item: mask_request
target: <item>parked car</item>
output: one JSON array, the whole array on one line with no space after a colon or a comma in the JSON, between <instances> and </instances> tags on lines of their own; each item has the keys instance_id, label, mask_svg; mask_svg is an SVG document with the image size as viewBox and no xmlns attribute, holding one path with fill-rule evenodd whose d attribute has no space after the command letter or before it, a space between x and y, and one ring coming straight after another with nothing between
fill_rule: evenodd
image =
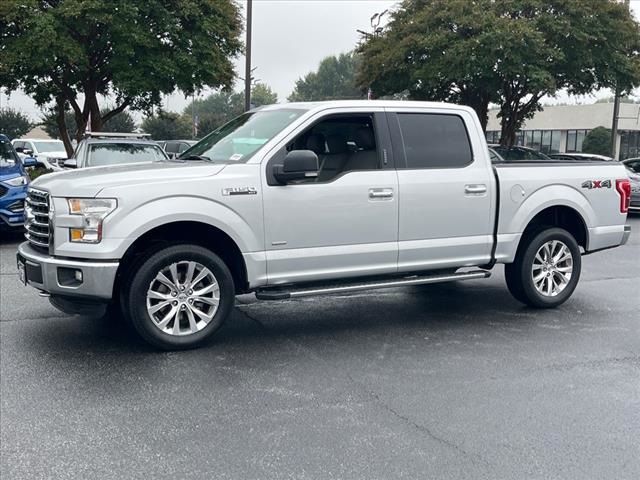
<instances>
[{"instance_id":1,"label":"parked car","mask_svg":"<svg viewBox=\"0 0 640 480\"><path fill-rule=\"evenodd\" d=\"M0 134L0 231L22 229L24 222L24 202L26 197L29 180L25 167L36 166L36 161L33 157L28 157L23 160L19 158L8 138L4 135Z\"/></svg>"},{"instance_id":2,"label":"parked car","mask_svg":"<svg viewBox=\"0 0 640 480\"><path fill-rule=\"evenodd\" d=\"M180 155L192 146L198 142L191 140L163 140L156 142L160 145L170 158L178 157Z\"/></svg>"},{"instance_id":3,"label":"parked car","mask_svg":"<svg viewBox=\"0 0 640 480\"><path fill-rule=\"evenodd\" d=\"M613 161L612 157L595 154L579 153L555 153L547 155L552 159L570 161L574 160L577 161Z\"/></svg>"},{"instance_id":4,"label":"parked car","mask_svg":"<svg viewBox=\"0 0 640 480\"><path fill-rule=\"evenodd\" d=\"M546 155L531 148L519 146L506 147L496 144L492 144L488 146L497 154L499 158L495 158L494 162L501 159L506 162L517 161L548 161L549 157Z\"/></svg>"},{"instance_id":5,"label":"parked car","mask_svg":"<svg viewBox=\"0 0 640 480\"><path fill-rule=\"evenodd\" d=\"M157 347L167 349L193 348L208 339L232 312L235 294L255 292L258 299L271 300L399 286L487 278L496 264L504 263L507 287L518 301L539 308L555 307L566 301L576 288L581 272L581 249L587 254L626 243L631 229L625 225L631 187L623 166L614 162L559 166L555 160L491 164L480 122L471 107L436 103L393 101L339 101L265 106L245 113L208 135L178 160L148 164L123 165L100 171L92 169L46 176L33 182L28 192L35 221L27 224L28 241L20 245L17 258L23 281L49 295L54 306L67 313L103 312L108 304L119 307L142 338ZM53 226L45 232L33 228L36 222L50 219Z\"/></svg>"},{"instance_id":6,"label":"parked car","mask_svg":"<svg viewBox=\"0 0 640 480\"><path fill-rule=\"evenodd\" d=\"M50 140L22 138L24 139L14 139L12 143L15 150L21 158L31 157L36 158L38 163L49 170L57 171L61 170L63 162L68 158L63 142L59 140Z\"/></svg>"},{"instance_id":7,"label":"parked car","mask_svg":"<svg viewBox=\"0 0 640 480\"><path fill-rule=\"evenodd\" d=\"M492 147L488 147L489 155L490 160L492 164L495 163L503 162L505 161L499 153Z\"/></svg>"},{"instance_id":8,"label":"parked car","mask_svg":"<svg viewBox=\"0 0 640 480\"><path fill-rule=\"evenodd\" d=\"M87 133L87 135L79 143L72 157L64 162L64 168L80 168L133 163L150 162L168 159L167 155L157 143L137 134L111 133L105 132Z\"/></svg>"},{"instance_id":9,"label":"parked car","mask_svg":"<svg viewBox=\"0 0 640 480\"><path fill-rule=\"evenodd\" d=\"M632 158L622 161L622 162L627 169L631 185L631 198L629 210L633 212L640 212L640 158Z\"/></svg>"}]
</instances>

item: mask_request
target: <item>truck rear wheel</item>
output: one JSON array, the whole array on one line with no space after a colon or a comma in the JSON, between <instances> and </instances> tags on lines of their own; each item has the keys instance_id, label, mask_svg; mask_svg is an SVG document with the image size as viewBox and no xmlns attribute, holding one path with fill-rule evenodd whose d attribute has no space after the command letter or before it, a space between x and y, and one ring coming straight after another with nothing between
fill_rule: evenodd
<instances>
[{"instance_id":1,"label":"truck rear wheel","mask_svg":"<svg viewBox=\"0 0 640 480\"><path fill-rule=\"evenodd\" d=\"M167 350L174 350L194 348L206 341L222 324L233 308L235 291L232 275L226 265L219 257L209 250L196 245L176 245L161 249L148 257L135 271L131 272L130 280L124 287L125 305L134 328L144 340L156 347Z\"/></svg>"},{"instance_id":2,"label":"truck rear wheel","mask_svg":"<svg viewBox=\"0 0 640 480\"><path fill-rule=\"evenodd\" d=\"M564 229L558 228L547 228L524 238L513 263L505 265L505 275L507 286L511 294L519 301L533 307L540 308L553 308L563 303L571 296L577 285L581 271L581 257L579 247L574 237Z\"/></svg>"}]
</instances>

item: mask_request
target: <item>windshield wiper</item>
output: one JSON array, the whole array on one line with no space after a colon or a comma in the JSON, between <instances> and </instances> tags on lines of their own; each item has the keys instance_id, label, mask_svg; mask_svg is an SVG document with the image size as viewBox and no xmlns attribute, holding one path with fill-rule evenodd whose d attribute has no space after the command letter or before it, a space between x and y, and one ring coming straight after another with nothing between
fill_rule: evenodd
<instances>
[{"instance_id":1,"label":"windshield wiper","mask_svg":"<svg viewBox=\"0 0 640 480\"><path fill-rule=\"evenodd\" d=\"M176 160L200 160L204 161L213 162L214 161L210 158L206 156L192 154L185 157L177 157Z\"/></svg>"}]
</instances>

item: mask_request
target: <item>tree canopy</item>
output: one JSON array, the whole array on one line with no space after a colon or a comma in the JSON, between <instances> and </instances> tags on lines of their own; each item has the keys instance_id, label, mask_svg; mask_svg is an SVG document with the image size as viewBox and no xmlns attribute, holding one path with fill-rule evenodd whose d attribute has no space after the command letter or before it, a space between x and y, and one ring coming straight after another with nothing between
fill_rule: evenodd
<instances>
[{"instance_id":1,"label":"tree canopy","mask_svg":"<svg viewBox=\"0 0 640 480\"><path fill-rule=\"evenodd\" d=\"M22 137L33 128L33 125L27 116L17 110L10 108L2 108L0 111L0 133L4 134L11 139Z\"/></svg>"},{"instance_id":2,"label":"tree canopy","mask_svg":"<svg viewBox=\"0 0 640 480\"><path fill-rule=\"evenodd\" d=\"M204 136L240 114L244 111L244 91L236 92L227 92L223 91L214 93L203 99L198 99L192 102L184 109L183 114L189 118L190 123L194 114L198 117L198 126L199 136ZM276 93L272 91L268 85L261 83L257 83L252 87L251 94L251 103L253 107L277 103L278 99Z\"/></svg>"},{"instance_id":3,"label":"tree canopy","mask_svg":"<svg viewBox=\"0 0 640 480\"><path fill-rule=\"evenodd\" d=\"M353 53L343 53L337 56L330 56L323 59L315 72L311 72L296 81L294 89L288 98L290 102L303 101L316 101L336 99L351 99L363 97L362 91L356 84L355 76L359 60L357 55Z\"/></svg>"},{"instance_id":4,"label":"tree canopy","mask_svg":"<svg viewBox=\"0 0 640 480\"><path fill-rule=\"evenodd\" d=\"M64 124L64 112L69 106L74 113L79 132L84 130L86 122L90 117L92 131L100 131L104 123L127 108L149 111L153 105L160 105L162 95L178 89L188 94L207 86L215 88L232 86L234 75L232 58L240 53L242 46L239 38L242 28L238 7L233 0L182 0L176 3L157 0L134 1L128 0L48 0L3 0L0 4L0 84L11 90L22 88L41 106L54 101L60 126ZM99 95L111 97L116 102L111 110L101 114L98 103ZM70 149L65 127L61 128L63 140Z\"/></svg>"},{"instance_id":5,"label":"tree canopy","mask_svg":"<svg viewBox=\"0 0 640 480\"><path fill-rule=\"evenodd\" d=\"M123 111L107 120L103 125L102 131L109 132L132 133L136 127L135 121L132 115L127 111ZM54 109L50 109L41 116L42 127L50 137L57 139L61 137L57 122L57 113ZM78 132L77 126L74 113L70 111L66 111L64 115L67 131L70 138L79 138L83 132ZM102 108L101 113L108 112L109 108Z\"/></svg>"},{"instance_id":6,"label":"tree canopy","mask_svg":"<svg viewBox=\"0 0 640 480\"><path fill-rule=\"evenodd\" d=\"M611 155L612 145L612 133L610 129L602 126L592 129L585 137L582 146L582 152L587 153L609 156Z\"/></svg>"},{"instance_id":7,"label":"tree canopy","mask_svg":"<svg viewBox=\"0 0 640 480\"><path fill-rule=\"evenodd\" d=\"M174 112L166 112L161 110L155 115L149 116L144 119L141 125L141 129L146 133L150 134L152 139L157 140L189 139L193 136L191 119Z\"/></svg>"},{"instance_id":8,"label":"tree canopy","mask_svg":"<svg viewBox=\"0 0 640 480\"><path fill-rule=\"evenodd\" d=\"M541 108L540 99L565 88L570 94L583 94L597 88L617 86L624 93L640 83L640 43L639 26L623 4L609 1L553 0L478 0L460 1L438 0L403 0L387 27L380 35L365 39L358 50L363 58L356 79L361 88L371 87L375 96L389 95L404 92L412 99L450 101L473 106L485 128L489 103L498 103L502 127L502 144L512 145L523 122Z\"/></svg>"}]
</instances>

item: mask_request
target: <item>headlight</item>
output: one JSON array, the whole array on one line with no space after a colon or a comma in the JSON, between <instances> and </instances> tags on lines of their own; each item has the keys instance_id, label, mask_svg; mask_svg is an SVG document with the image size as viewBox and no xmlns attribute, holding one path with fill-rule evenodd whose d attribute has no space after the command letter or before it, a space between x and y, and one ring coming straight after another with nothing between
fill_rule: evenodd
<instances>
[{"instance_id":1,"label":"headlight","mask_svg":"<svg viewBox=\"0 0 640 480\"><path fill-rule=\"evenodd\" d=\"M70 214L75 215L81 215L83 228L70 228L70 241L82 243L99 243L102 238L102 228L103 220L112 212L117 208L117 201L114 199L72 199L67 199Z\"/></svg>"},{"instance_id":2,"label":"headlight","mask_svg":"<svg viewBox=\"0 0 640 480\"><path fill-rule=\"evenodd\" d=\"M5 180L4 183L5 183L12 186L22 186L28 184L29 180L27 176L19 176L9 180Z\"/></svg>"}]
</instances>

